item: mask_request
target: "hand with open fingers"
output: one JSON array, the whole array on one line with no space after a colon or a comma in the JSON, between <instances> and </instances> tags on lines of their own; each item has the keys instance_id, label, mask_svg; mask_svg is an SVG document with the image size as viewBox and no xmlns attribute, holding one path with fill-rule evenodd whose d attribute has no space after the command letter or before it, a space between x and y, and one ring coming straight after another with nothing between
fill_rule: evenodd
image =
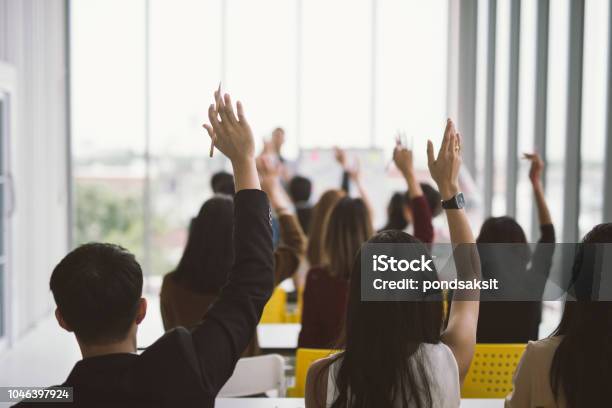
<instances>
[{"instance_id":1,"label":"hand with open fingers","mask_svg":"<svg viewBox=\"0 0 612 408\"><path fill-rule=\"evenodd\" d=\"M406 175L413 172L413 154L412 150L408 149L404 146L398 143L394 149L393 154L393 161L402 174Z\"/></svg>"},{"instance_id":2,"label":"hand with open fingers","mask_svg":"<svg viewBox=\"0 0 612 408\"><path fill-rule=\"evenodd\" d=\"M341 165L343 169L346 169L347 164L347 160L346 153L343 149L335 145L334 150L334 156L336 161Z\"/></svg>"},{"instance_id":3,"label":"hand with open fingers","mask_svg":"<svg viewBox=\"0 0 612 408\"><path fill-rule=\"evenodd\" d=\"M437 184L443 200L447 200L451 198L459 192L458 179L459 171L462 162L461 155L461 136L456 130L453 121L448 119L442 142L437 157L434 156L434 151L433 144L429 139L427 146L428 165L431 176Z\"/></svg>"},{"instance_id":4,"label":"hand with open fingers","mask_svg":"<svg viewBox=\"0 0 612 408\"><path fill-rule=\"evenodd\" d=\"M213 142L215 147L219 150L233 162L237 162L254 159L254 141L251 129L245 117L242 105L240 101L237 102L237 116L236 116L229 93L222 97L217 90L215 93L215 104L210 105L208 112L210 124L204 124L203 126L207 131Z\"/></svg>"},{"instance_id":5,"label":"hand with open fingers","mask_svg":"<svg viewBox=\"0 0 612 408\"><path fill-rule=\"evenodd\" d=\"M268 154L264 154L259 156L256 160L257 169L260 177L262 188L265 191L269 193L272 189L280 185L280 164L276 162L274 157Z\"/></svg>"},{"instance_id":6,"label":"hand with open fingers","mask_svg":"<svg viewBox=\"0 0 612 408\"><path fill-rule=\"evenodd\" d=\"M529 173L529 177L532 183L541 182L542 173L544 168L544 163L539 154L535 153L524 153L523 158L531 162Z\"/></svg>"}]
</instances>

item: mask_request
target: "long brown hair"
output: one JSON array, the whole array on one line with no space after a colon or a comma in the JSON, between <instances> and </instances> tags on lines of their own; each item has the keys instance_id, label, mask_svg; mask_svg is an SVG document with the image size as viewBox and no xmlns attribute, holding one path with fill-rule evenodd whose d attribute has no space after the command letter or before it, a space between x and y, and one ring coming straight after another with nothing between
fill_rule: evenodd
<instances>
[{"instance_id":1,"label":"long brown hair","mask_svg":"<svg viewBox=\"0 0 612 408\"><path fill-rule=\"evenodd\" d=\"M363 243L367 241L373 234L373 228L368 208L362 199L356 198L344 197L337 202L330 215L324 240L323 246L325 263L328 267L328 271L330 275L346 279L350 278L353 262Z\"/></svg>"},{"instance_id":2,"label":"long brown hair","mask_svg":"<svg viewBox=\"0 0 612 408\"><path fill-rule=\"evenodd\" d=\"M576 301L566 301L561 322L553 334L562 338L553 358L550 373L550 384L556 401L563 395L568 408L601 406L602 402L608 399L610 380L612 376L612 301L595 301L591 299L593 276L596 269L595 261L598 251L610 249L599 244L612 244L612 223L598 224L585 236L576 253L572 274L573 289Z\"/></svg>"},{"instance_id":3,"label":"long brown hair","mask_svg":"<svg viewBox=\"0 0 612 408\"><path fill-rule=\"evenodd\" d=\"M323 241L327 223L332 209L336 204L345 194L343 190L326 190L322 195L313 209L310 222L306 255L307 260L311 266L321 265L323 262Z\"/></svg>"}]
</instances>

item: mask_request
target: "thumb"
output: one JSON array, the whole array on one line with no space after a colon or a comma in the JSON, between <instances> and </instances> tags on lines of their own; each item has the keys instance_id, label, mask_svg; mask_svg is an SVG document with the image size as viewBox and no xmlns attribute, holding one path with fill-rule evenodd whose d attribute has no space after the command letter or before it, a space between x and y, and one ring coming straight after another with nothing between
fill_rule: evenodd
<instances>
[{"instance_id":1,"label":"thumb","mask_svg":"<svg viewBox=\"0 0 612 408\"><path fill-rule=\"evenodd\" d=\"M430 139L427 142L427 150L428 166L431 168L433 165L435 161L434 153L433 144Z\"/></svg>"}]
</instances>

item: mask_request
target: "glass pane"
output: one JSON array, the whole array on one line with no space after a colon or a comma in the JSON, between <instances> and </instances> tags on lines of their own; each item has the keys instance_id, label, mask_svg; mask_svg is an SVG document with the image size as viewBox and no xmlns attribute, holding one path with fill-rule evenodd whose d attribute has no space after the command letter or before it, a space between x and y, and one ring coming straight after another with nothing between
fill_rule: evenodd
<instances>
[{"instance_id":1,"label":"glass pane","mask_svg":"<svg viewBox=\"0 0 612 408\"><path fill-rule=\"evenodd\" d=\"M371 53L372 25L371 0L308 0L303 2L302 83L301 93L302 99L301 131L303 147L329 147L335 144L350 147L364 147L370 145L371 101Z\"/></svg>"},{"instance_id":2,"label":"glass pane","mask_svg":"<svg viewBox=\"0 0 612 408\"><path fill-rule=\"evenodd\" d=\"M547 134L546 145L547 149L546 196L558 236L561 236L563 225L563 196L566 125L568 45L569 25L569 0L556 0L550 2L549 62L548 75Z\"/></svg>"},{"instance_id":3,"label":"glass pane","mask_svg":"<svg viewBox=\"0 0 612 408\"><path fill-rule=\"evenodd\" d=\"M499 0L497 5L496 62L496 83L495 106L495 126L494 135L495 139L494 148L494 178L492 212L492 216L500 216L506 214L506 176L507 154L508 126L509 74L510 52L510 4L510 0Z\"/></svg>"},{"instance_id":4,"label":"glass pane","mask_svg":"<svg viewBox=\"0 0 612 408\"><path fill-rule=\"evenodd\" d=\"M214 170L224 165L223 156L217 153L213 161L207 159L209 140L201 126L207 119L207 107L213 101L212 92L216 89L221 78L221 1L182 0L170 2L163 0L152 0L150 11L150 76L151 188L151 273L157 275L165 274L176 266L185 244L187 227L191 218L196 215L203 200L211 195L209 180Z\"/></svg>"},{"instance_id":5,"label":"glass pane","mask_svg":"<svg viewBox=\"0 0 612 408\"><path fill-rule=\"evenodd\" d=\"M606 120L606 99L608 64L607 58L608 48L608 24L609 2L597 0L587 0L585 4L585 22L583 68L582 122L581 157L582 163L580 193L580 207L579 230L580 236L584 235L595 225L602 222L603 195L601 192L604 185L604 167Z\"/></svg>"},{"instance_id":6,"label":"glass pane","mask_svg":"<svg viewBox=\"0 0 612 408\"><path fill-rule=\"evenodd\" d=\"M143 232L142 201L144 174L143 154L144 150L144 26L145 4L143 0L126 1L118 0L80 0L71 2L71 44L72 118L76 227L75 236L76 244L92 241L103 241L117 243L133 251L141 261L143 254L142 236Z\"/></svg>"},{"instance_id":7,"label":"glass pane","mask_svg":"<svg viewBox=\"0 0 612 408\"><path fill-rule=\"evenodd\" d=\"M479 0L478 5L477 58L476 109L476 127L475 131L476 153L476 181L480 187L480 191L484 192L484 179L486 126L487 93L488 91L487 87L488 39L488 26L489 0Z\"/></svg>"},{"instance_id":8,"label":"glass pane","mask_svg":"<svg viewBox=\"0 0 612 408\"><path fill-rule=\"evenodd\" d=\"M226 75L227 85L232 92L243 101L255 136L259 145L262 137L269 137L273 129L280 126L284 128L286 133L286 141L283 151L284 156L296 157L298 152L297 137L297 62L298 56L296 19L297 15L296 0L227 0L227 70ZM306 138L311 136L304 132Z\"/></svg>"},{"instance_id":9,"label":"glass pane","mask_svg":"<svg viewBox=\"0 0 612 408\"><path fill-rule=\"evenodd\" d=\"M535 82L537 31L537 1L523 1L521 5L521 18L519 68L519 95L518 118L518 150L519 158L516 209L516 220L522 227L527 237L531 237L532 222L531 218L534 201L532 189L528 174L530 162L522 159L523 153L534 151L535 101Z\"/></svg>"},{"instance_id":10,"label":"glass pane","mask_svg":"<svg viewBox=\"0 0 612 408\"><path fill-rule=\"evenodd\" d=\"M377 42L376 144L390 152L394 145L394 136L398 129L405 131L409 139L413 139L415 151L425 153L427 139L439 140L446 118L446 64L447 32L446 28L448 1L444 0L425 1L413 0L391 0L378 2ZM415 154L415 164L417 168L426 169L426 154ZM362 85L367 89L367 82Z\"/></svg>"}]
</instances>

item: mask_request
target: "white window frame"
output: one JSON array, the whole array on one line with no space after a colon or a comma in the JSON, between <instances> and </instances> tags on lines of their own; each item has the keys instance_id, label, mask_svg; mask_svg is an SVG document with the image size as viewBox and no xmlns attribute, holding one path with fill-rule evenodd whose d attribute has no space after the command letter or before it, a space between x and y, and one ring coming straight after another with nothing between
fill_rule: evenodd
<instances>
[{"instance_id":1,"label":"white window frame","mask_svg":"<svg viewBox=\"0 0 612 408\"><path fill-rule=\"evenodd\" d=\"M8 64L0 62L0 97L5 105L5 116L1 122L3 128L1 133L3 140L2 159L2 186L5 190L3 196L3 211L0 215L3 219L3 231L0 231L3 235L4 253L1 257L0 261L4 266L4 277L2 298L5 303L3 309L4 333L0 340L0 353L7 349L15 340L14 317L16 312L14 300L11 295L15 293L15 281L12 271L12 262L14 249L12 245L11 234L13 227L14 198L13 181L11 170L11 156L12 146L10 142L17 133L17 77L15 68Z\"/></svg>"}]
</instances>

